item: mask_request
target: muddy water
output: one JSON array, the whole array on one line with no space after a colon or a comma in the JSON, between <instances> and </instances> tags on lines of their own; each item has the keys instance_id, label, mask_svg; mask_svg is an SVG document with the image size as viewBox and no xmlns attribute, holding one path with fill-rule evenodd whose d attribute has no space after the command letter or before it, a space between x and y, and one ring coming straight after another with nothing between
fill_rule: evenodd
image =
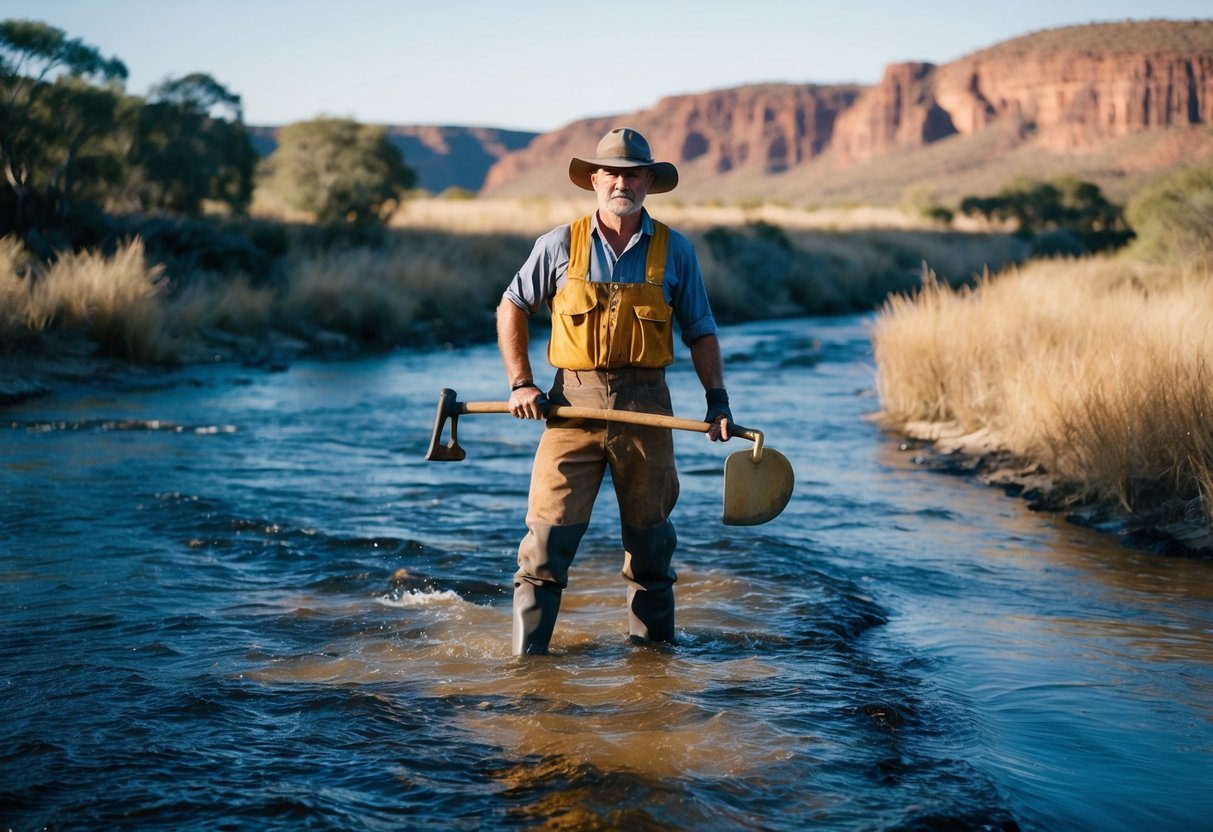
<instances>
[{"instance_id":1,"label":"muddy water","mask_svg":"<svg viewBox=\"0 0 1213 832\"><path fill-rule=\"evenodd\" d=\"M501 365L492 347L295 365L280 374L230 367L199 368L117 391L80 390L7 410L0 425L0 829L404 828L839 829L1207 829L1213 806L1213 565L1118 548L1114 541L1027 511L1020 502L954 477L928 473L860 417L875 409L866 322L852 318L735 326L722 335L735 413L793 461L799 481L791 504L776 522L748 529L720 524L722 461L731 449L686 433L677 437L684 491L677 510L679 646L641 649L627 644L613 497L606 487L573 573L550 658L520 660L509 656L509 587L537 426L490 414L460 420L465 463L423 463L439 387L454 387L465 401L501 398ZM684 357L670 379L679 415L701 416L702 396Z\"/></svg>"}]
</instances>

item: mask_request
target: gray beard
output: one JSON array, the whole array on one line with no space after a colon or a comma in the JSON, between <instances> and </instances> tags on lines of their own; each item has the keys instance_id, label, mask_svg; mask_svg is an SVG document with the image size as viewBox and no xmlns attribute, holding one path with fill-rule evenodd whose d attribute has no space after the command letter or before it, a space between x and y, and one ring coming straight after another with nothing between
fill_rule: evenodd
<instances>
[{"instance_id":1,"label":"gray beard","mask_svg":"<svg viewBox=\"0 0 1213 832\"><path fill-rule=\"evenodd\" d=\"M638 201L634 197L625 208L622 203L618 203L612 198L608 198L605 204L601 205L602 209L616 216L623 217L637 213L643 208L643 200Z\"/></svg>"}]
</instances>

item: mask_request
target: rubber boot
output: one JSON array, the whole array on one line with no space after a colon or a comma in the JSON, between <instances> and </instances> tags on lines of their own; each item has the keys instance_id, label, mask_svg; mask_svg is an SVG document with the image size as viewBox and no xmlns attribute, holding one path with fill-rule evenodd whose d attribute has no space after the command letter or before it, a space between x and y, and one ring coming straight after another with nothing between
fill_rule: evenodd
<instances>
[{"instance_id":1,"label":"rubber boot","mask_svg":"<svg viewBox=\"0 0 1213 832\"><path fill-rule=\"evenodd\" d=\"M515 582L513 605L512 651L514 655L546 655L556 623L563 593L558 589L544 585L536 585L522 580Z\"/></svg>"},{"instance_id":2,"label":"rubber boot","mask_svg":"<svg viewBox=\"0 0 1213 832\"><path fill-rule=\"evenodd\" d=\"M519 545L519 568L514 577L513 622L513 654L546 654L558 616L563 588L567 586L569 569L588 523L565 526L552 526L528 519L528 532Z\"/></svg>"},{"instance_id":3,"label":"rubber boot","mask_svg":"<svg viewBox=\"0 0 1213 832\"><path fill-rule=\"evenodd\" d=\"M672 523L667 521L652 528L641 529L624 524L622 529L625 548L624 567L620 575L628 582L627 601L629 633L633 640L675 643L675 604L673 586L677 579L676 573L671 567L672 556L677 544L677 537Z\"/></svg>"},{"instance_id":4,"label":"rubber boot","mask_svg":"<svg viewBox=\"0 0 1213 832\"><path fill-rule=\"evenodd\" d=\"M627 601L630 638L635 641L675 643L675 601L672 587L657 592L640 590L629 585L627 593Z\"/></svg>"}]
</instances>

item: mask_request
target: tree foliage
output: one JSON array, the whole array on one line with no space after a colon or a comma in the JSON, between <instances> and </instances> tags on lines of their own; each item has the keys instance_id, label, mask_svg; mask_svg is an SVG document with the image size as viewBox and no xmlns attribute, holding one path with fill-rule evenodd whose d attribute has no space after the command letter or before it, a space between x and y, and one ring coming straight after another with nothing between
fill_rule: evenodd
<instances>
[{"instance_id":1,"label":"tree foliage","mask_svg":"<svg viewBox=\"0 0 1213 832\"><path fill-rule=\"evenodd\" d=\"M41 250L88 242L88 229L108 211L163 211L187 215L200 214L208 202L224 203L232 213L243 213L251 199L256 156L243 121L240 98L208 75L198 74L167 80L152 90L146 100L125 94L122 85L128 71L122 62L48 24L34 21L0 20L0 172L0 234L13 231Z\"/></svg>"},{"instance_id":2,"label":"tree foliage","mask_svg":"<svg viewBox=\"0 0 1213 832\"><path fill-rule=\"evenodd\" d=\"M1133 250L1140 256L1153 261L1176 263L1213 254L1213 162L1208 161L1163 176L1143 189L1130 200L1126 207L1126 218L1137 235Z\"/></svg>"},{"instance_id":3,"label":"tree foliage","mask_svg":"<svg viewBox=\"0 0 1213 832\"><path fill-rule=\"evenodd\" d=\"M406 166L399 150L390 142L383 126L363 125L349 119L319 118L285 126L278 135L278 146L267 162L266 186L294 208L312 213L318 221L326 224L349 223L358 225L385 221L415 181L415 173Z\"/></svg>"},{"instance_id":4,"label":"tree foliage","mask_svg":"<svg viewBox=\"0 0 1213 832\"><path fill-rule=\"evenodd\" d=\"M177 79L169 79L151 90L136 119L130 157L138 178L136 190L141 207L190 215L198 215L207 199L226 204L233 213L244 213L251 198L255 165L255 154L244 122L240 99L208 74L196 73Z\"/></svg>"},{"instance_id":5,"label":"tree foliage","mask_svg":"<svg viewBox=\"0 0 1213 832\"><path fill-rule=\"evenodd\" d=\"M38 218L59 213L71 205L74 186L84 181L84 169L109 167L100 158L98 135L104 128L106 116L114 111L127 70L119 59L103 57L98 49L78 39L69 39L63 30L37 21L0 20L0 162L7 187L0 202L0 222L20 231L27 226L31 210ZM89 85L89 79L104 83L100 88Z\"/></svg>"},{"instance_id":6,"label":"tree foliage","mask_svg":"<svg viewBox=\"0 0 1213 832\"><path fill-rule=\"evenodd\" d=\"M1133 236L1124 220L1121 208L1106 199L1097 184L1072 178L1063 178L1049 182L1021 178L993 196L967 196L960 203L960 211L967 216L979 216L989 220L1014 223L1016 234L1030 239L1047 232L1059 232L1071 236L1088 251L1098 251L1123 246Z\"/></svg>"}]
</instances>

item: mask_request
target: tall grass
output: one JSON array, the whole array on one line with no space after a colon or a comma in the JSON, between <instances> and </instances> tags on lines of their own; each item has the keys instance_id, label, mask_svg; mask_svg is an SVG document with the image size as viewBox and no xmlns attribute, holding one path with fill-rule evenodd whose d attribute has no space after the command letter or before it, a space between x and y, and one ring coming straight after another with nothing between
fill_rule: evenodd
<instances>
[{"instance_id":1,"label":"tall grass","mask_svg":"<svg viewBox=\"0 0 1213 832\"><path fill-rule=\"evenodd\" d=\"M146 265L142 241L136 239L120 246L112 256L89 252L62 255L42 270L30 262L23 248L10 237L0 243L0 302L4 303L0 324L0 338L8 342L30 332L41 332L53 327L84 330L102 353L141 362L155 362L170 358L175 347L164 334L162 297L165 289L164 267Z\"/></svg>"},{"instance_id":2,"label":"tall grass","mask_svg":"<svg viewBox=\"0 0 1213 832\"><path fill-rule=\"evenodd\" d=\"M879 313L873 335L882 420L891 427L905 429L915 421L954 422L960 431L989 431L995 445L1026 462L1041 465L1060 485L1143 516L1172 517L1200 499L1206 518L1213 516L1213 275L1209 270L1153 266L1125 258L1039 261L981 281L974 287L954 290L927 276L916 295L888 299Z\"/></svg>"},{"instance_id":3,"label":"tall grass","mask_svg":"<svg viewBox=\"0 0 1213 832\"><path fill-rule=\"evenodd\" d=\"M96 252L64 255L48 266L38 266L11 238L0 241L0 347L49 328L84 329L107 352L139 361L167 361L208 354L208 339L232 332L247 340L283 333L327 349L344 342L348 347L462 343L493 338L494 311L504 289L531 250L536 232L470 231L446 216L447 228L398 227L359 237L310 226L251 224L243 230L233 223L217 230L201 223L142 223L147 235L107 256ZM951 281L967 281L986 266L999 267L1026 257L1026 244L1007 235L946 232L918 227L893 227L894 217L833 212L830 221L890 222L875 228L820 227L811 223L782 226L760 219L742 220L741 208L731 208L734 225L688 225L684 231L695 242L718 320L737 321L776 316L830 314L873 309L889 293L909 290L924 259ZM568 205L534 204L510 203L514 212L461 214L491 228L501 218L544 230L578 213ZM794 209L751 205L748 215L793 217ZM434 204L467 208L464 202L438 199ZM149 251L164 265L149 263Z\"/></svg>"},{"instance_id":4,"label":"tall grass","mask_svg":"<svg viewBox=\"0 0 1213 832\"><path fill-rule=\"evenodd\" d=\"M504 288L529 251L531 240L501 235L468 236L403 232L377 244L315 250L303 247L286 257L271 277L253 277L240 272L222 276L209 271L178 271L169 282L164 265L149 263L140 239L121 246L112 255L90 252L63 255L48 265L35 264L13 238L0 238L0 347L35 341L37 334L54 329L83 331L104 353L148 364L186 359L216 331L241 334L255 340L277 331L317 344L333 345L332 332L344 336L349 346L381 348L398 345L461 343L493 337L494 310Z\"/></svg>"},{"instance_id":5,"label":"tall grass","mask_svg":"<svg viewBox=\"0 0 1213 832\"><path fill-rule=\"evenodd\" d=\"M381 247L331 251L294 257L287 268L281 299L281 313L294 322L340 332L362 343L390 346L394 344L464 342L491 338L494 331L493 311L506 285L526 256L530 242L505 235L470 236L408 233Z\"/></svg>"}]
</instances>

